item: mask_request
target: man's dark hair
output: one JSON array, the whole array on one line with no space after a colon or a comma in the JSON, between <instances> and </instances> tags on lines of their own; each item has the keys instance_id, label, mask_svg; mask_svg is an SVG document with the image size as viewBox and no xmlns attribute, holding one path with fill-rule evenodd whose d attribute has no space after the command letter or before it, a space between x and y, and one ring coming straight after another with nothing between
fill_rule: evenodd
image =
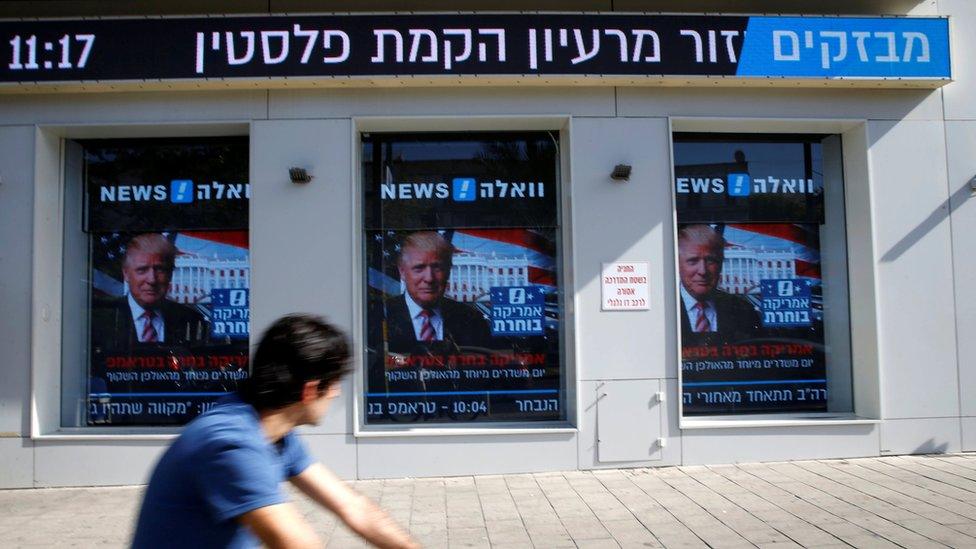
<instances>
[{"instance_id":1,"label":"man's dark hair","mask_svg":"<svg viewBox=\"0 0 976 549\"><path fill-rule=\"evenodd\" d=\"M318 316L302 314L294 314L280 318L263 335L252 360L251 375L240 387L241 398L258 410L264 410L280 408L300 401L303 388L308 381L319 381L319 391L323 392L347 373L350 356L350 346L345 334Z\"/></svg>"}]
</instances>

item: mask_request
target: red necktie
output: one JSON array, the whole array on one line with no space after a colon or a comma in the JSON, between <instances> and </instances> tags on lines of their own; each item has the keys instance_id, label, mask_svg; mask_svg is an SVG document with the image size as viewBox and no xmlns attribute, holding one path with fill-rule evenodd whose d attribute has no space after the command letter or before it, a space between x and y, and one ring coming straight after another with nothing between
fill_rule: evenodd
<instances>
[{"instance_id":1,"label":"red necktie","mask_svg":"<svg viewBox=\"0 0 976 549\"><path fill-rule=\"evenodd\" d=\"M145 319L145 323L143 327L140 342L157 342L158 338L157 332L152 322L155 316L153 312L147 310L140 316Z\"/></svg>"},{"instance_id":2,"label":"red necktie","mask_svg":"<svg viewBox=\"0 0 976 549\"><path fill-rule=\"evenodd\" d=\"M435 338L435 331L430 319L433 314L433 312L427 309L423 309L419 314L423 317L423 322L420 331L420 341L427 342L432 342Z\"/></svg>"},{"instance_id":3,"label":"red necktie","mask_svg":"<svg viewBox=\"0 0 976 549\"><path fill-rule=\"evenodd\" d=\"M706 305L699 301L694 305L698 312L698 315L695 326L695 332L699 333L710 332L711 330L711 326L708 318L705 313L706 309Z\"/></svg>"}]
</instances>

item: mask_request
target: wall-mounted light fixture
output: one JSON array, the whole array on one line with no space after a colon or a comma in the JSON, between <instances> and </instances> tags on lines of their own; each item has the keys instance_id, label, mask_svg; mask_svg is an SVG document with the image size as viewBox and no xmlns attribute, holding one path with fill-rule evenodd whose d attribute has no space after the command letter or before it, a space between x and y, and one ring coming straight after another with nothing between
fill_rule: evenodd
<instances>
[{"instance_id":1,"label":"wall-mounted light fixture","mask_svg":"<svg viewBox=\"0 0 976 549\"><path fill-rule=\"evenodd\" d=\"M974 177L970 179L969 183L971 191L971 196L976 196L976 176L974 176Z\"/></svg>"},{"instance_id":2,"label":"wall-mounted light fixture","mask_svg":"<svg viewBox=\"0 0 976 549\"><path fill-rule=\"evenodd\" d=\"M290 167L289 170L289 177L292 183L299 184L306 184L310 182L313 178L306 169L298 167Z\"/></svg>"},{"instance_id":3,"label":"wall-mounted light fixture","mask_svg":"<svg viewBox=\"0 0 976 549\"><path fill-rule=\"evenodd\" d=\"M617 164L610 175L611 179L618 181L628 181L630 177L632 170L632 166L625 164Z\"/></svg>"}]
</instances>

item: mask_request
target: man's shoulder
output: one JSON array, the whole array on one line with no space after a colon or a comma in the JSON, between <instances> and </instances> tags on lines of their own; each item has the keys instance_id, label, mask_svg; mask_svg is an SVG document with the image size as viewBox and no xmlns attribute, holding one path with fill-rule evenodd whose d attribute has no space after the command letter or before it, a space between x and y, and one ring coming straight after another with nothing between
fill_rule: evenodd
<instances>
[{"instance_id":1,"label":"man's shoulder","mask_svg":"<svg viewBox=\"0 0 976 549\"><path fill-rule=\"evenodd\" d=\"M752 317L758 315L755 309L746 297L721 291L716 291L714 295L714 299L717 309L727 314Z\"/></svg>"},{"instance_id":2,"label":"man's shoulder","mask_svg":"<svg viewBox=\"0 0 976 549\"><path fill-rule=\"evenodd\" d=\"M384 315L388 322L396 323L408 320L410 316L405 297L402 294L397 296L389 298L383 301L383 306L385 310Z\"/></svg>"},{"instance_id":3,"label":"man's shoulder","mask_svg":"<svg viewBox=\"0 0 976 549\"><path fill-rule=\"evenodd\" d=\"M388 310L393 309L407 309L405 294L401 294L396 296L388 298L383 302Z\"/></svg>"},{"instance_id":4,"label":"man's shoulder","mask_svg":"<svg viewBox=\"0 0 976 549\"><path fill-rule=\"evenodd\" d=\"M475 310L473 306L447 298L443 298L440 305L446 316L476 316L480 318L483 318L481 314Z\"/></svg>"},{"instance_id":5,"label":"man's shoulder","mask_svg":"<svg viewBox=\"0 0 976 549\"><path fill-rule=\"evenodd\" d=\"M124 296L116 296L97 298L97 297L93 299L92 304L93 309L114 310L128 310L130 309L127 298L128 297Z\"/></svg>"},{"instance_id":6,"label":"man's shoulder","mask_svg":"<svg viewBox=\"0 0 976 549\"><path fill-rule=\"evenodd\" d=\"M248 405L237 402L219 404L208 412L196 418L185 427L179 438L186 444L193 444L199 446L212 445L223 445L230 441L240 445L258 444L263 441L259 425L254 417L254 411L246 409Z\"/></svg>"},{"instance_id":7,"label":"man's shoulder","mask_svg":"<svg viewBox=\"0 0 976 549\"><path fill-rule=\"evenodd\" d=\"M118 296L109 297L93 298L91 307L92 315L92 329L95 334L118 330L122 330L125 325L132 323L132 314L129 305L125 296Z\"/></svg>"},{"instance_id":8,"label":"man's shoulder","mask_svg":"<svg viewBox=\"0 0 976 549\"><path fill-rule=\"evenodd\" d=\"M716 300L726 303L735 304L743 304L748 305L748 300L744 295L734 294L720 290L716 290L713 295Z\"/></svg>"},{"instance_id":9,"label":"man's shoulder","mask_svg":"<svg viewBox=\"0 0 976 549\"><path fill-rule=\"evenodd\" d=\"M455 342L460 345L480 347L490 347L494 345L490 330L489 322L481 312L473 305L445 299L441 304L441 308L444 318L445 334L450 333Z\"/></svg>"},{"instance_id":10,"label":"man's shoulder","mask_svg":"<svg viewBox=\"0 0 976 549\"><path fill-rule=\"evenodd\" d=\"M194 308L171 300L165 299L162 303L161 308L164 316L174 319L178 319L188 321L194 321L198 322L203 320L203 315Z\"/></svg>"}]
</instances>

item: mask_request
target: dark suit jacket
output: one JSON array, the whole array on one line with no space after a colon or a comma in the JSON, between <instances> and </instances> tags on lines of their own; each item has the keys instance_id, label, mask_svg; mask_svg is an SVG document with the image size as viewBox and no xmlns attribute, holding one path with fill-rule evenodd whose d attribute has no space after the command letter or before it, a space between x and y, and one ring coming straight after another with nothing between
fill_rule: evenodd
<instances>
[{"instance_id":1,"label":"dark suit jacket","mask_svg":"<svg viewBox=\"0 0 976 549\"><path fill-rule=\"evenodd\" d=\"M194 309L165 299L159 308L164 320L164 341L154 344L139 343L127 296L93 304L91 330L93 351L100 352L124 353L140 346L159 345L174 346L191 344L206 340L208 333L208 327L202 315Z\"/></svg>"},{"instance_id":2,"label":"dark suit jacket","mask_svg":"<svg viewBox=\"0 0 976 549\"><path fill-rule=\"evenodd\" d=\"M445 351L456 351L464 347L490 347L492 339L489 326L485 318L477 311L471 307L443 297L439 306L443 322L444 341L427 344L417 341L404 294L394 298L385 302L389 351L399 353L426 352L425 346L434 346L438 343L446 347Z\"/></svg>"},{"instance_id":3,"label":"dark suit jacket","mask_svg":"<svg viewBox=\"0 0 976 549\"><path fill-rule=\"evenodd\" d=\"M718 331L711 333L697 333L693 332L684 303L679 293L683 344L695 343L697 339L709 338L722 340L724 342L732 342L748 339L756 336L756 332L760 327L760 318L757 312L747 300L741 297L716 290L710 297L716 312Z\"/></svg>"}]
</instances>

